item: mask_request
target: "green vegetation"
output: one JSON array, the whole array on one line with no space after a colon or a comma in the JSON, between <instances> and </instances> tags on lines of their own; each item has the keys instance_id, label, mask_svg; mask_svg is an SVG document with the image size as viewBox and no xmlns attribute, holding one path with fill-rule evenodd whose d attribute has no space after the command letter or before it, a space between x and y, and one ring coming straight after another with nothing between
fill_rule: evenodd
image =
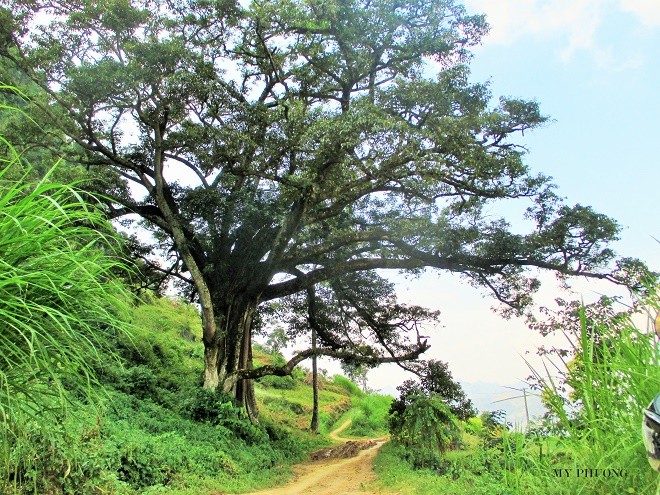
<instances>
[{"instance_id":1,"label":"green vegetation","mask_svg":"<svg viewBox=\"0 0 660 495\"><path fill-rule=\"evenodd\" d=\"M198 313L194 307L179 300L164 298L149 298L148 303L139 305L134 309L132 322L135 327L133 342L118 345L125 365L107 370L107 383L113 387L102 434L106 438L104 452L111 454L105 461L125 493L149 493L198 494L214 490L237 492L256 489L284 482L291 474L288 466L303 459L307 452L327 445L327 439L307 433L312 404L309 374L299 369L290 377L264 377L255 389L261 412L259 425L252 424L243 410L236 405L230 396L201 388L202 365L199 358L204 350L199 338L201 327ZM321 379L321 430L326 431L351 405L351 394L329 380ZM280 354L255 346L255 361L261 364L271 364L284 360Z\"/></svg>"},{"instance_id":2,"label":"green vegetation","mask_svg":"<svg viewBox=\"0 0 660 495\"><path fill-rule=\"evenodd\" d=\"M84 388L94 377L92 366L102 361L100 350L108 347L108 340L125 326L119 317L128 302L128 293L116 279L116 274L126 269L113 253L119 250L119 245L101 212L93 208L73 186L48 183L48 175L38 183L6 179L13 170L13 163L0 170L0 304L0 318L3 322L3 331L0 335L0 412L14 411L18 408L32 407L34 411L41 411L39 404L43 396L63 394L63 381L85 379L76 384Z\"/></svg>"},{"instance_id":3,"label":"green vegetation","mask_svg":"<svg viewBox=\"0 0 660 495\"><path fill-rule=\"evenodd\" d=\"M118 338L127 339L127 322L123 319L131 298L118 277L127 269L118 256L121 251L120 244L102 212L89 203L97 201L70 185L51 183L52 168L38 183L28 180L30 171L25 169L8 141L0 138L6 150L0 172L0 317L3 324L0 340L0 488L3 493L44 492L70 486L67 493L89 489L88 480L94 479L93 430L97 413L90 403L99 397L97 370L112 360L111 342ZM81 424L73 419L79 411L85 411L89 421ZM4 92L14 90L3 85Z\"/></svg>"},{"instance_id":4,"label":"green vegetation","mask_svg":"<svg viewBox=\"0 0 660 495\"><path fill-rule=\"evenodd\" d=\"M198 495L215 490L237 492L256 489L284 482L291 474L288 466L303 459L307 452L328 445L327 439L307 432L312 405L308 373L301 369L291 377L270 377L256 389L262 413L259 425L251 424L243 410L235 405L230 396L200 388L201 370L199 355L204 350L197 336L200 330L199 315L194 307L179 300L149 296L129 310L132 327L131 339L116 337L108 339L117 358L94 365L94 370L103 386L95 385L95 400L82 399L66 390L68 405L66 412L39 423L26 418L21 431L14 429L10 443L5 436L0 446L6 471L3 478L12 481L0 487L3 493L22 494L42 493L95 494L103 490L122 495L161 493ZM327 432L351 406L352 401L367 401L368 397L342 376L329 380L321 378L321 430ZM281 355L256 349L255 359L263 364L282 359ZM14 465L18 459L34 459L33 464L24 467L20 477ZM380 423L382 432L386 408L382 405ZM353 396L346 388L359 392ZM45 450L49 455L39 455Z\"/></svg>"},{"instance_id":5,"label":"green vegetation","mask_svg":"<svg viewBox=\"0 0 660 495\"><path fill-rule=\"evenodd\" d=\"M309 428L313 405L312 401L311 372L296 369L292 377L264 377L258 382L262 385L256 389L256 394L259 404L264 406L261 416L275 423L299 430L305 430ZM339 419L351 408L353 396L344 387L336 385L333 381L320 376L319 385L319 431L323 434L328 433ZM260 359L259 352L254 357Z\"/></svg>"},{"instance_id":6,"label":"green vegetation","mask_svg":"<svg viewBox=\"0 0 660 495\"><path fill-rule=\"evenodd\" d=\"M324 0L276 0L240 5L222 1L74 1L18 0L0 8L0 69L30 96L0 83L0 133L0 175L0 492L10 495L193 495L254 490L283 482L309 451L330 444L324 434L351 418L347 436L393 436L377 460L378 487L403 493L464 494L644 494L656 490L656 474L648 466L640 435L640 411L660 388L660 351L653 337L635 327L631 314L616 314L610 300L586 308L569 304L558 317L536 325L541 332L564 331L571 348L557 351L559 377L535 369L535 381L551 413L528 432L512 432L497 412L478 417L443 362L417 365L421 384L404 383L400 399L365 393L349 378L322 376L319 381L320 436L307 430L312 412L311 373L295 367L313 355L338 358L357 380L376 364L416 360L429 346L422 327L437 320L439 312L397 303L395 285L381 275L383 269L415 274L428 267L460 274L504 304L506 314L523 313L539 283L529 268L610 280L648 294L639 310L659 311L654 278L638 260L617 260L608 245L621 230L615 221L586 207L563 205L548 177L530 173L514 135L546 123L536 103L504 97L494 106L487 86L470 83L466 48L479 43L487 28L483 16L472 16L451 0L411 0L393 9L390 0L331 2ZM501 200L527 200L528 234L515 234L507 220L491 218L491 203ZM152 233L148 246L119 234L110 222L127 216L140 217L139 233ZM286 361L279 351L288 339L313 335L313 346ZM162 297L142 289L172 282L185 299ZM196 178L195 185L181 185L182 170ZM266 338L267 350L253 343L257 334ZM35 160L34 169L20 161L23 155ZM64 155L55 168L48 157Z\"/></svg>"},{"instance_id":7,"label":"green vegetation","mask_svg":"<svg viewBox=\"0 0 660 495\"><path fill-rule=\"evenodd\" d=\"M0 229L15 241L2 243L2 260L8 268L1 279L3 314L14 333L3 333L5 367L2 376L1 491L13 495L43 494L164 494L196 495L219 490L239 493L282 483L291 475L289 466L329 441L307 431L312 408L311 373L297 368L291 376L263 376L256 385L256 396L262 413L259 424L253 424L231 396L201 387L203 346L200 341L201 327L198 309L182 300L143 294L140 301L130 297L121 285L123 265L118 261L119 242L112 230L72 186L54 185L47 175L41 182L3 179L0 200L4 207ZM629 313L616 314L609 299L586 308L568 304L560 315L537 326L540 331L562 331L571 339L570 359L559 379L539 372L535 375L551 414L528 433L511 432L500 415L491 412L470 418L471 405L442 362L427 363L419 385L410 382L401 389L405 400L364 393L355 383L342 376L320 378L321 433L326 433L349 418L353 421L345 436L382 436L393 423L388 411L399 415L392 442L384 447L374 466L379 477L373 487L405 494L496 494L651 493L657 487L656 474L648 465L639 433L640 411L660 388L660 355L653 336L636 328ZM254 346L256 364L278 366L286 361L277 351ZM577 469L610 470L608 477L577 477ZM653 294L638 309L653 313L659 307Z\"/></svg>"},{"instance_id":8,"label":"green vegetation","mask_svg":"<svg viewBox=\"0 0 660 495\"><path fill-rule=\"evenodd\" d=\"M508 312L523 313L540 283L534 269L635 283L639 261L618 259L608 245L618 237L619 224L587 206L564 204L549 177L533 172L524 162L525 148L519 145L519 134L539 128L548 121L536 102L507 97L495 101L487 84L473 83L468 66L470 47L478 45L489 29L483 15L472 15L456 0L352 0L277 0L240 2L220 0L118 0L109 2L68 0L15 0L0 9L0 64L4 76L27 89L37 121L48 131L47 140L30 125L15 125L15 144L26 150L48 144L78 165L108 197L106 206L113 219L139 217L153 234L142 254L200 303L204 331L204 385L228 390L255 419L258 414L253 380L269 374L287 374L292 369L254 366L252 344L269 303L281 304L286 297L304 301L306 317L296 331L302 337L317 331L320 344L315 352L361 366L416 359L429 347L420 324L434 321L438 313L397 303L395 290L382 274L397 269L413 274L426 268L460 274L467 282L492 294ZM491 214L512 203L525 210L526 223L513 224ZM312 349L302 349L296 359L309 358Z\"/></svg>"},{"instance_id":9,"label":"green vegetation","mask_svg":"<svg viewBox=\"0 0 660 495\"><path fill-rule=\"evenodd\" d=\"M466 421L476 413L471 401L466 397L459 383L454 381L446 363L433 360L419 362L414 365L420 383L408 379L396 389L401 393L398 398L393 400L390 408L388 422L393 441L404 448L406 458L412 462L415 467L439 466L446 451L459 445L461 441L461 419Z\"/></svg>"},{"instance_id":10,"label":"green vegetation","mask_svg":"<svg viewBox=\"0 0 660 495\"><path fill-rule=\"evenodd\" d=\"M510 495L516 492L506 487L500 478L501 470L499 466L500 456L489 456L489 452L477 448L478 457L474 456L475 452L463 453L459 456L456 451L447 453L443 464L435 469L417 469L405 458L407 454L403 448L392 443L387 443L381 450L374 463L374 469L379 479L369 487L381 490L385 493L397 493L403 495Z\"/></svg>"},{"instance_id":11,"label":"green vegetation","mask_svg":"<svg viewBox=\"0 0 660 495\"><path fill-rule=\"evenodd\" d=\"M455 418L429 414L437 409L430 407L408 408L403 435L393 433L394 441L383 449L374 466L379 477L375 487L404 494L517 494L540 493L553 495L592 494L654 494L658 486L658 475L649 465L641 436L641 412L660 389L660 352L653 332L643 331L636 326L633 312L616 313L613 309L613 300L605 300L585 308L576 303L568 304L558 316L543 323L547 331L561 331L569 338L571 352L566 353L559 349L551 354L564 357L565 365L559 378L535 371L536 379L550 413L544 419L525 433L511 432L500 414L488 413L461 423L461 443L438 456L420 455L435 450L429 443L430 432L442 433L444 428L457 426ZM652 295L636 307L636 312L654 316L658 309L657 295Z\"/></svg>"},{"instance_id":12,"label":"green vegetation","mask_svg":"<svg viewBox=\"0 0 660 495\"><path fill-rule=\"evenodd\" d=\"M348 416L352 422L348 429L344 431L343 435L358 437L384 437L388 432L387 418L393 397L371 393L353 397L353 407Z\"/></svg>"}]
</instances>

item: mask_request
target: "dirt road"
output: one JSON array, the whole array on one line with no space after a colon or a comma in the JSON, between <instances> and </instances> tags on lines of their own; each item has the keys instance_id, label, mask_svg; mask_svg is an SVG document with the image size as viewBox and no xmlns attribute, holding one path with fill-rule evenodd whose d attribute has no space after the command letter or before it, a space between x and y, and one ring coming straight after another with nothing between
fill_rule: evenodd
<instances>
[{"instance_id":1,"label":"dirt road","mask_svg":"<svg viewBox=\"0 0 660 495\"><path fill-rule=\"evenodd\" d=\"M345 441L339 437L339 434L345 430L351 425L352 421L348 419L341 425L336 429L330 433L329 432L329 436L332 440L339 441Z\"/></svg>"},{"instance_id":2,"label":"dirt road","mask_svg":"<svg viewBox=\"0 0 660 495\"><path fill-rule=\"evenodd\" d=\"M377 492L360 490L363 485L374 480L374 474L372 470L373 460L385 440L379 440L372 446L359 452L357 456L346 459L331 459L313 462L309 462L296 466L294 470L296 476L294 480L285 486L252 493L246 495L301 495L305 494L316 495L377 495ZM338 434L350 425L350 419L329 435L332 439L339 439Z\"/></svg>"}]
</instances>

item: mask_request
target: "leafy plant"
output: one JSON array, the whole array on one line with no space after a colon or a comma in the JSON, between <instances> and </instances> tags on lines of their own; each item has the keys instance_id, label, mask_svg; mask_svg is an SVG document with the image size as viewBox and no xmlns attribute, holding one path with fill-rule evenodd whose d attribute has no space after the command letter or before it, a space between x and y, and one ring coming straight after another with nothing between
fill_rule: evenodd
<instances>
[{"instance_id":1,"label":"leafy plant","mask_svg":"<svg viewBox=\"0 0 660 495\"><path fill-rule=\"evenodd\" d=\"M90 424L82 432L73 430L67 409L74 397L95 398L90 385L96 381L96 371L113 358L108 346L108 336L127 334L126 316L131 298L118 277L128 269L120 259L121 243L102 212L94 206L98 200L77 190L74 184L61 184L51 181L56 167L51 168L39 181L31 181L29 167L24 167L7 138L0 136L0 140L7 148L0 171L0 319L4 323L0 338L0 449L1 489L44 491L56 487L64 493L73 493L97 479L102 467L94 462L97 440ZM17 89L2 85L0 89L22 96ZM0 105L6 111L19 111L7 105Z\"/></svg>"},{"instance_id":2,"label":"leafy plant","mask_svg":"<svg viewBox=\"0 0 660 495\"><path fill-rule=\"evenodd\" d=\"M0 490L44 492L83 493L99 479L103 466L98 457L98 440L93 432L93 424L81 428L79 423L72 422L66 409L73 406L72 397L96 397L90 385L96 381L96 371L113 359L106 340L109 335L125 335L128 328L125 318L131 297L117 278L127 268L119 258L120 244L113 230L100 211L89 204L97 201L77 190L73 184L61 184L50 182L54 167L38 182L28 181L29 173L21 165L17 155L0 169L0 318L3 322L0 343Z\"/></svg>"},{"instance_id":3,"label":"leafy plant","mask_svg":"<svg viewBox=\"0 0 660 495\"><path fill-rule=\"evenodd\" d=\"M6 168L0 171L0 311L5 328L0 337L1 359L3 364L0 368L0 409L6 410L15 407L38 409L39 395L64 395L63 378L69 386L75 384L83 386L95 378L90 364L104 362L100 349L108 348L104 337L128 327L120 317L126 314L128 295L117 279L117 271L125 268L116 256L111 256L119 247L111 228L100 211L94 209L73 186L48 183L49 175L37 183L5 180Z\"/></svg>"},{"instance_id":4,"label":"leafy plant","mask_svg":"<svg viewBox=\"0 0 660 495\"><path fill-rule=\"evenodd\" d=\"M286 390L292 390L296 388L296 380L291 376L275 376L271 375L260 378L258 381L262 386L269 388L279 389Z\"/></svg>"},{"instance_id":5,"label":"leafy plant","mask_svg":"<svg viewBox=\"0 0 660 495\"><path fill-rule=\"evenodd\" d=\"M205 421L213 425L220 426L228 430L237 437L251 444L263 441L265 437L265 432L257 426L251 423L244 410L236 405L234 399L230 395L218 390L212 390L200 388L195 391L195 395L188 405L188 409L191 419L198 421Z\"/></svg>"},{"instance_id":6,"label":"leafy plant","mask_svg":"<svg viewBox=\"0 0 660 495\"><path fill-rule=\"evenodd\" d=\"M554 363L561 372L559 379L548 372L533 370L534 376L542 390L545 403L550 410L554 431L560 434L555 449L563 453L561 458L557 456L558 465L576 469L583 466L596 468L615 467L625 470L627 476L591 481L594 490L599 486L604 491L624 493L632 487L637 491L628 493L651 493L657 484L657 478L648 465L640 433L641 411L660 390L660 353L654 332L640 329L637 322L646 315L655 315L659 308L656 290L649 290L650 295L638 303L629 311L614 311L615 300L604 298L594 304L586 306L576 303L568 303L557 317L549 319L547 328L563 332L570 346L564 353L560 349L549 355L562 358L563 366ZM584 480L573 479L569 490L579 490Z\"/></svg>"},{"instance_id":7,"label":"leafy plant","mask_svg":"<svg viewBox=\"0 0 660 495\"><path fill-rule=\"evenodd\" d=\"M382 435L388 431L388 413L393 399L389 396L370 393L360 398L353 398L353 405L352 423L346 432L348 435L370 437Z\"/></svg>"},{"instance_id":8,"label":"leafy plant","mask_svg":"<svg viewBox=\"0 0 660 495\"><path fill-rule=\"evenodd\" d=\"M417 393L408 398L408 403L402 412L395 411L390 417L390 430L393 440L405 447L417 467L439 466L442 454L450 448L457 445L461 431L458 420L447 405L436 395L427 396Z\"/></svg>"},{"instance_id":9,"label":"leafy plant","mask_svg":"<svg viewBox=\"0 0 660 495\"><path fill-rule=\"evenodd\" d=\"M419 383L412 380L406 380L397 389L401 395L392 402L390 413L394 419L407 408L410 402L410 398L417 395L434 396L444 402L449 408L452 414L460 419L465 420L475 415L476 411L470 399L467 398L460 384L454 380L447 364L437 360L421 361L412 365L419 378Z\"/></svg>"}]
</instances>

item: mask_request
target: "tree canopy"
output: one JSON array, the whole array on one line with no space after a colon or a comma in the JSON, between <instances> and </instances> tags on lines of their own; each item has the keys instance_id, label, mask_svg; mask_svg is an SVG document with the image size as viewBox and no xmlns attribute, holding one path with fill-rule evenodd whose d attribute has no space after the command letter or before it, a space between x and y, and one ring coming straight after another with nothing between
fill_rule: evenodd
<instances>
[{"instance_id":1,"label":"tree canopy","mask_svg":"<svg viewBox=\"0 0 660 495\"><path fill-rule=\"evenodd\" d=\"M341 301L332 317L351 324L318 333L321 345L316 352L370 364L415 358L428 348L416 325L434 315L395 303L392 292L371 295L385 268L415 273L427 268L457 272L474 285L488 289L509 311L522 312L540 283L526 269L534 266L563 274L626 281L607 267L615 255L607 246L620 231L616 222L584 205L564 205L547 176L532 174L523 160L525 149L515 143L515 136L547 122L535 102L506 97L493 103L488 85L470 82L469 48L479 43L488 28L483 16L471 15L452 0L291 0L253 1L244 7L230 0L57 0L19 0L0 13L0 56L11 72L27 79L35 112L67 141L67 159L85 165L109 198L108 213L111 218L137 217L155 233L159 248L171 262L159 270L175 279L201 304L205 349L205 385L231 391L249 407L251 401L250 379L272 372L286 373L311 351L304 351L282 369L253 369L251 350L254 323L262 303L300 296L307 300L309 328L322 318L323 299ZM535 225L528 234L513 233L507 220L489 218L487 208L494 202L518 198L528 201L527 218Z\"/></svg>"},{"instance_id":2,"label":"tree canopy","mask_svg":"<svg viewBox=\"0 0 660 495\"><path fill-rule=\"evenodd\" d=\"M460 384L453 379L447 363L435 360L415 363L413 371L419 378L419 382L412 380L407 380L397 387L400 396L392 402L390 410L390 421L392 425L396 425L414 397L420 395L431 398L435 397L440 400L448 407L450 412L459 419L466 420L476 415L476 411L471 401L465 394Z\"/></svg>"}]
</instances>

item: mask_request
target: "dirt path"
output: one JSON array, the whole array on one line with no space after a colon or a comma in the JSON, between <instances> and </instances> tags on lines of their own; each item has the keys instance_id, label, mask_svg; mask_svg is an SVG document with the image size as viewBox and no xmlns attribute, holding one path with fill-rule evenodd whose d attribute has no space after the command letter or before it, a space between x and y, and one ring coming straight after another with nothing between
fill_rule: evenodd
<instances>
[{"instance_id":1,"label":"dirt path","mask_svg":"<svg viewBox=\"0 0 660 495\"><path fill-rule=\"evenodd\" d=\"M287 485L252 493L246 495L300 495L304 494L323 495L377 495L377 492L361 490L361 486L374 480L375 476L372 470L373 460L385 440L377 440L375 444L366 449L359 452L357 456L346 459L331 459L305 463L294 467L295 479ZM349 419L329 435L331 439L345 441L337 436L351 424Z\"/></svg>"},{"instance_id":2,"label":"dirt path","mask_svg":"<svg viewBox=\"0 0 660 495\"><path fill-rule=\"evenodd\" d=\"M333 431L329 433L329 437L333 440L338 441L345 441L339 437L339 434L345 430L351 425L352 421L351 419L347 419L343 424Z\"/></svg>"}]
</instances>

